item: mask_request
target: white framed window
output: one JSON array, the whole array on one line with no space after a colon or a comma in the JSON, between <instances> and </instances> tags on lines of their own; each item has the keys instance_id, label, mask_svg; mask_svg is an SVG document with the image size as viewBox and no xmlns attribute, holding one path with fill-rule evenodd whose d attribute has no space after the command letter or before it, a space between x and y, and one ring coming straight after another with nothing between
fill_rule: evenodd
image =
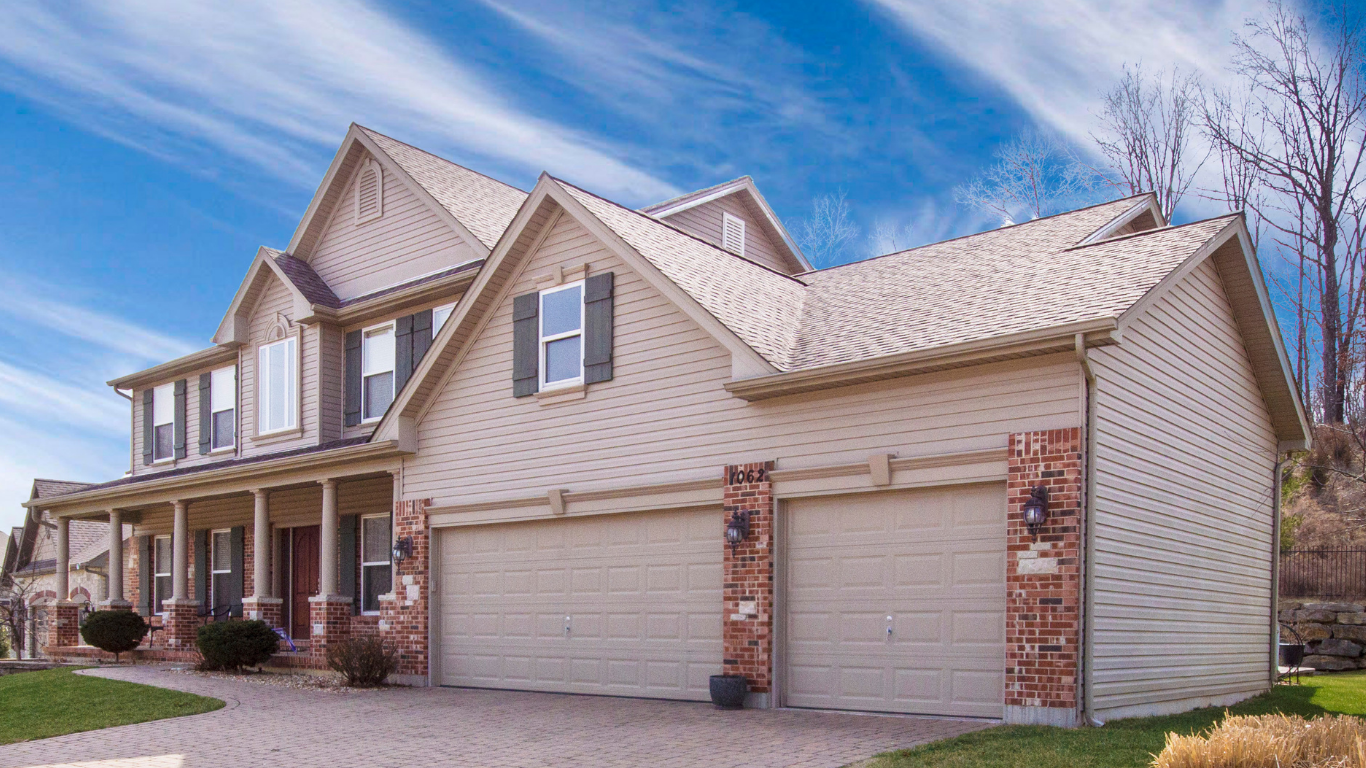
<instances>
[{"instance_id":1,"label":"white framed window","mask_svg":"<svg viewBox=\"0 0 1366 768\"><path fill-rule=\"evenodd\" d=\"M746 224L744 220L734 216L729 213L723 212L722 247L726 250L743 257L745 253L745 232Z\"/></svg>"},{"instance_id":2,"label":"white framed window","mask_svg":"<svg viewBox=\"0 0 1366 768\"><path fill-rule=\"evenodd\" d=\"M214 370L211 375L210 408L211 412L210 427L212 431L210 445L212 451L232 448L235 444L237 385L236 366Z\"/></svg>"},{"instance_id":3,"label":"white framed window","mask_svg":"<svg viewBox=\"0 0 1366 768\"><path fill-rule=\"evenodd\" d=\"M156 536L153 542L153 584L152 606L154 614L159 615L164 613L163 602L173 596L172 567L172 541L170 536Z\"/></svg>"},{"instance_id":4,"label":"white framed window","mask_svg":"<svg viewBox=\"0 0 1366 768\"><path fill-rule=\"evenodd\" d=\"M579 384L583 379L584 282L580 281L541 291L540 296L539 318L540 324L539 355L540 386L542 390Z\"/></svg>"},{"instance_id":5,"label":"white framed window","mask_svg":"<svg viewBox=\"0 0 1366 768\"><path fill-rule=\"evenodd\" d=\"M258 349L258 408L257 435L264 435L294 429L298 427L298 337L291 337L279 341L263 345Z\"/></svg>"},{"instance_id":6,"label":"white framed window","mask_svg":"<svg viewBox=\"0 0 1366 768\"><path fill-rule=\"evenodd\" d=\"M231 534L229 530L213 530L210 535L210 545L209 560L210 564L209 607L216 608L226 604L230 596L229 580L231 573Z\"/></svg>"},{"instance_id":7,"label":"white framed window","mask_svg":"<svg viewBox=\"0 0 1366 768\"><path fill-rule=\"evenodd\" d=\"M392 322L365 329L362 336L362 422L376 421L382 417L394 398L395 342L395 325Z\"/></svg>"},{"instance_id":8,"label":"white framed window","mask_svg":"<svg viewBox=\"0 0 1366 768\"><path fill-rule=\"evenodd\" d=\"M361 166L355 188L355 223L359 225L381 217L383 210L383 171L381 166L371 158Z\"/></svg>"},{"instance_id":9,"label":"white framed window","mask_svg":"<svg viewBox=\"0 0 1366 768\"><path fill-rule=\"evenodd\" d=\"M445 305L433 308L432 329L433 337L440 331L453 312L455 303Z\"/></svg>"},{"instance_id":10,"label":"white framed window","mask_svg":"<svg viewBox=\"0 0 1366 768\"><path fill-rule=\"evenodd\" d=\"M379 596L390 592L392 584L391 555L391 518L388 514L361 518L362 586L362 612L368 614L378 613L380 609Z\"/></svg>"},{"instance_id":11,"label":"white framed window","mask_svg":"<svg viewBox=\"0 0 1366 768\"><path fill-rule=\"evenodd\" d=\"M171 383L156 387L153 392L153 461L166 461L174 458L175 409L174 397L175 385Z\"/></svg>"}]
</instances>

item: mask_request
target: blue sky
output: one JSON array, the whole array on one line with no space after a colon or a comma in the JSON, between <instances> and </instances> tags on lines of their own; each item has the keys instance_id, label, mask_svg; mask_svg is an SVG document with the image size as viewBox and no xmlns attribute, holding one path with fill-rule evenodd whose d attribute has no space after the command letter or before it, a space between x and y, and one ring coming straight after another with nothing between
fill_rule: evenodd
<instances>
[{"instance_id":1,"label":"blue sky","mask_svg":"<svg viewBox=\"0 0 1366 768\"><path fill-rule=\"evenodd\" d=\"M1223 81L1230 34L1259 4L1156 2L870 0L844 3L550 3L377 3L352 0L202 4L142 0L53 4L0 0L7 29L0 42L0 316L0 531L17 522L33 476L92 481L116 478L128 467L129 406L102 382L206 346L258 245L285 246L351 120L527 189L543 169L634 207L750 173L784 220L802 218L815 196L843 189L864 232L886 222L906 232L903 247L988 228L997 223L953 203L953 188L990 161L994 149L1026 128L1052 130L1087 151L1098 99L1126 63L1199 70L1214 84ZM1220 213L1196 204L1185 217ZM872 255L862 239L849 257Z\"/></svg>"}]
</instances>

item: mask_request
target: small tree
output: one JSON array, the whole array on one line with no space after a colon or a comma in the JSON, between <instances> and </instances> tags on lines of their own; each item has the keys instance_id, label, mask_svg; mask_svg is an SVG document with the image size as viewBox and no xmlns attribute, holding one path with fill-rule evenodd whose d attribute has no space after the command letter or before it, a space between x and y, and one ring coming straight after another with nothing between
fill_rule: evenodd
<instances>
[{"instance_id":1,"label":"small tree","mask_svg":"<svg viewBox=\"0 0 1366 768\"><path fill-rule=\"evenodd\" d=\"M80 628L81 637L89 644L104 651L114 653L116 663L121 653L136 649L148 631L148 625L141 616L131 611L123 610L97 611L88 615Z\"/></svg>"}]
</instances>

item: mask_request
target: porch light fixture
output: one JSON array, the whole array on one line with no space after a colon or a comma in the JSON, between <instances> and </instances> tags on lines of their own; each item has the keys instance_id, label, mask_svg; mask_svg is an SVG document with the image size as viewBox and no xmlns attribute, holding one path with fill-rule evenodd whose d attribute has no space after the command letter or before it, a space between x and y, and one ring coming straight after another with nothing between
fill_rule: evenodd
<instances>
[{"instance_id":1,"label":"porch light fixture","mask_svg":"<svg viewBox=\"0 0 1366 768\"><path fill-rule=\"evenodd\" d=\"M1037 536L1038 531L1048 518L1048 490L1046 486L1039 485L1032 488L1030 492L1030 498L1023 505L1023 518L1029 532L1032 536Z\"/></svg>"},{"instance_id":2,"label":"porch light fixture","mask_svg":"<svg viewBox=\"0 0 1366 768\"><path fill-rule=\"evenodd\" d=\"M395 563L400 563L412 556L413 548L413 539L410 535L399 539L394 544L392 550L392 558Z\"/></svg>"},{"instance_id":3,"label":"porch light fixture","mask_svg":"<svg viewBox=\"0 0 1366 768\"><path fill-rule=\"evenodd\" d=\"M732 552L734 553L739 543L743 542L748 537L750 530L750 520L751 512L747 510L742 512L733 512L725 532L726 541L732 546Z\"/></svg>"}]
</instances>

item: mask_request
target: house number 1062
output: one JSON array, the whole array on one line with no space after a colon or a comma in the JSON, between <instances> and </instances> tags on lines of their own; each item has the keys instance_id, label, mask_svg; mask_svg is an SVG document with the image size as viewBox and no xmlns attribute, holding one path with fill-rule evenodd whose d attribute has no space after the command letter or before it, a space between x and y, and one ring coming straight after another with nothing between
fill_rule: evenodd
<instances>
[{"instance_id":1,"label":"house number 1062","mask_svg":"<svg viewBox=\"0 0 1366 768\"><path fill-rule=\"evenodd\" d=\"M754 469L753 468L746 470L734 469L730 470L728 477L728 485L749 484L760 482L765 482L767 478L767 470L764 468Z\"/></svg>"}]
</instances>

